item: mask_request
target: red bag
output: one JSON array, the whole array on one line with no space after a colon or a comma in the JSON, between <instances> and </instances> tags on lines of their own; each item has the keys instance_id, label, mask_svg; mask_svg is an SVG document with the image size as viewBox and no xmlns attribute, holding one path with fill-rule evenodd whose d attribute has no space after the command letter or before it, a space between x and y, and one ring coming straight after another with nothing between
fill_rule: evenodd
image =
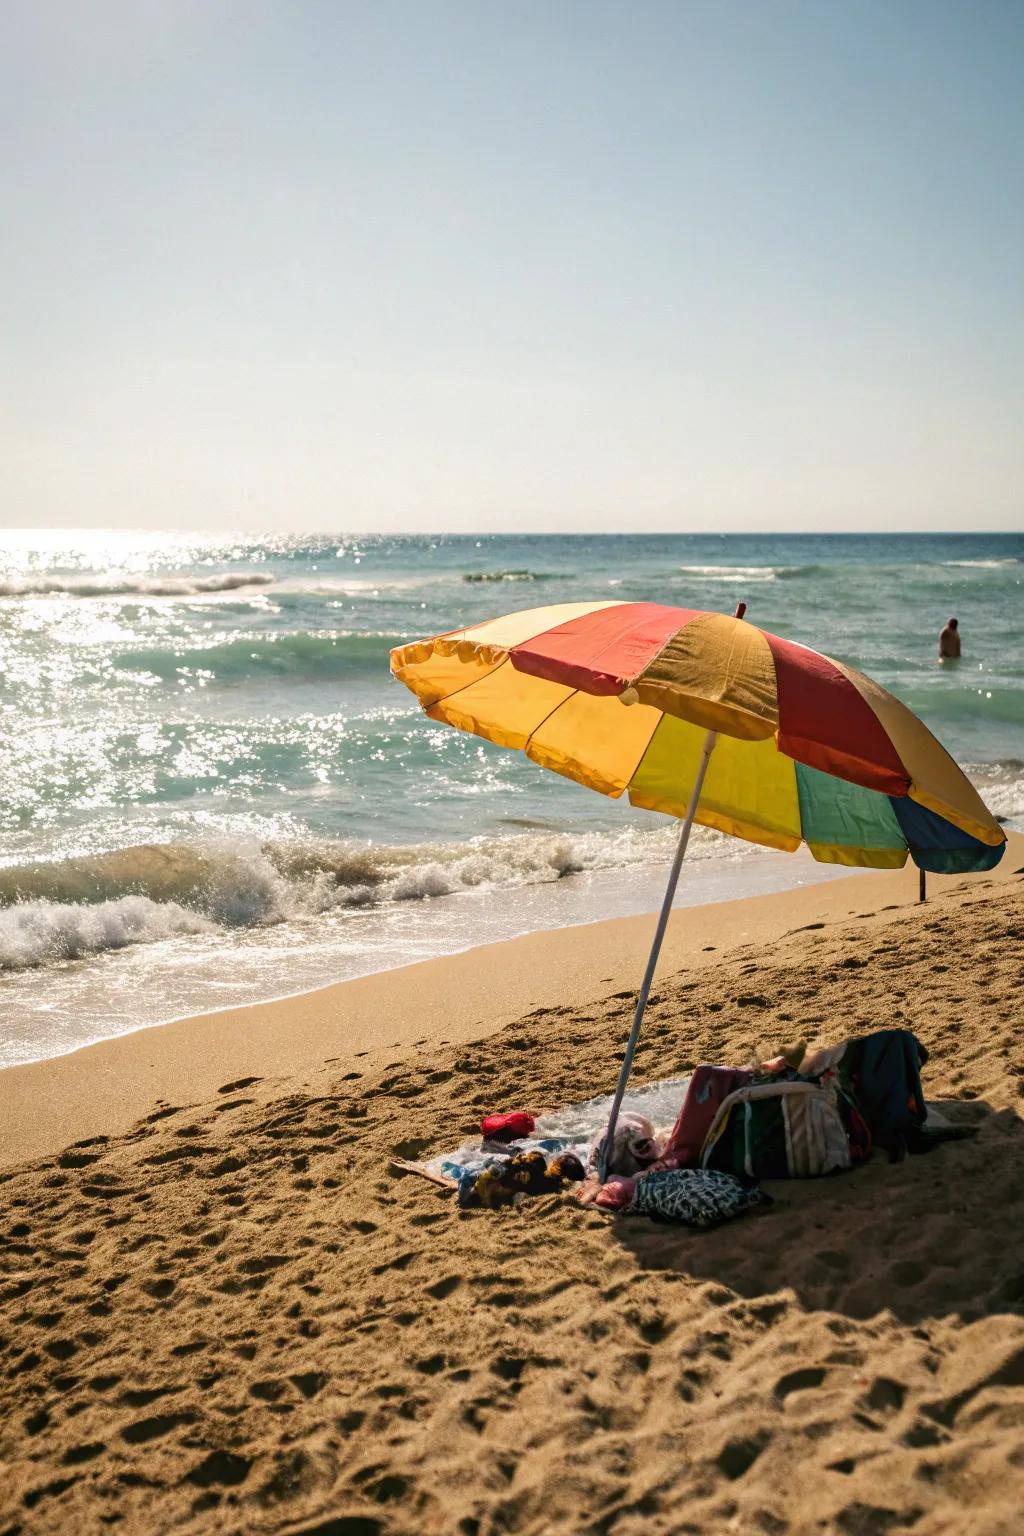
<instances>
[{"instance_id":1,"label":"red bag","mask_svg":"<svg viewBox=\"0 0 1024 1536\"><path fill-rule=\"evenodd\" d=\"M484 1118L481 1123L481 1135L486 1139L507 1142L528 1136L535 1130L535 1119L528 1113L524 1112L495 1113Z\"/></svg>"}]
</instances>

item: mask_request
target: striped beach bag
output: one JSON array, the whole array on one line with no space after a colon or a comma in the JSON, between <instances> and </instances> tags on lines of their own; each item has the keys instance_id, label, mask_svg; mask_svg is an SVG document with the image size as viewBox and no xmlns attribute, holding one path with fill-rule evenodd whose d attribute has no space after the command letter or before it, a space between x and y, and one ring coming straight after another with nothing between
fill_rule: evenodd
<instances>
[{"instance_id":1,"label":"striped beach bag","mask_svg":"<svg viewBox=\"0 0 1024 1536\"><path fill-rule=\"evenodd\" d=\"M722 1102L703 1144L700 1162L706 1168L769 1179L818 1177L852 1166L850 1142L834 1082L787 1081L746 1086L735 1091Z\"/></svg>"}]
</instances>

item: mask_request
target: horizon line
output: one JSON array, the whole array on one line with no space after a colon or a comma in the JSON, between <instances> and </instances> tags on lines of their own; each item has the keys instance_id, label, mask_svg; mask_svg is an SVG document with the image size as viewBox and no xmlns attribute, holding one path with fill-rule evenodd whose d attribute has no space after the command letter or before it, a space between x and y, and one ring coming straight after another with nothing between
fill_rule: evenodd
<instances>
[{"instance_id":1,"label":"horizon line","mask_svg":"<svg viewBox=\"0 0 1024 1536\"><path fill-rule=\"evenodd\" d=\"M899 537L933 538L1024 537L1024 526L1018 529L985 528L979 529L837 529L821 530L799 529L637 529L619 531L591 529L557 529L505 531L490 529L379 529L308 526L294 531L253 526L236 529L214 529L97 524L80 526L68 525L22 525L0 526L0 539L5 534L141 534L239 538L323 536L333 538L527 538L647 538L656 537L705 538L810 537L814 538Z\"/></svg>"}]
</instances>

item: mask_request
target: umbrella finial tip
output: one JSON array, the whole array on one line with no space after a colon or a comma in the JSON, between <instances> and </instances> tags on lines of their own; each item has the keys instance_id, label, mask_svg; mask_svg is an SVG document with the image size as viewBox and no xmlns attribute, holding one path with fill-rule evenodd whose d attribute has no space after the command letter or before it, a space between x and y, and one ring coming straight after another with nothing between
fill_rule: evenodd
<instances>
[{"instance_id":1,"label":"umbrella finial tip","mask_svg":"<svg viewBox=\"0 0 1024 1536\"><path fill-rule=\"evenodd\" d=\"M737 604L734 616L737 619L743 619L747 609L747 605L745 601L741 601Z\"/></svg>"}]
</instances>

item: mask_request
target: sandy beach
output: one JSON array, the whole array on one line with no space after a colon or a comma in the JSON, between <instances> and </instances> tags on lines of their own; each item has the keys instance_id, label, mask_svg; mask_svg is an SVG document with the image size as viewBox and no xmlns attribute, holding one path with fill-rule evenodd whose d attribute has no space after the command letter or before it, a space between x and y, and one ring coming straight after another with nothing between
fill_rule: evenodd
<instances>
[{"instance_id":1,"label":"sandy beach","mask_svg":"<svg viewBox=\"0 0 1024 1536\"><path fill-rule=\"evenodd\" d=\"M1024 840L1015 836L994 875L930 881L928 904L916 905L916 873L872 874L786 894L676 914L637 1066L640 1080L676 1075L700 1060L741 1062L797 1032L825 1041L883 1026L910 1026L929 1049L925 1090L980 1134L893 1166L877 1155L865 1169L834 1179L773 1185L774 1208L708 1234L585 1211L569 1195L539 1197L517 1211L459 1213L448 1194L389 1165L460 1141L491 1108L555 1106L612 1086L649 918L529 937L273 1004L176 1023L0 1076L4 1129L3 1532L196 1530L362 1536L409 1533L841 1532L845 1536L1016 1532L1024 1490L1024 1274L1018 1240L1024 1197L1020 976L1024 945Z\"/></svg>"},{"instance_id":2,"label":"sandy beach","mask_svg":"<svg viewBox=\"0 0 1024 1536\"><path fill-rule=\"evenodd\" d=\"M0 620L0 1536L1024 1536L1024 534L1020 409L1024 5L648 3L42 4L13 0L0 49L7 175Z\"/></svg>"}]
</instances>

